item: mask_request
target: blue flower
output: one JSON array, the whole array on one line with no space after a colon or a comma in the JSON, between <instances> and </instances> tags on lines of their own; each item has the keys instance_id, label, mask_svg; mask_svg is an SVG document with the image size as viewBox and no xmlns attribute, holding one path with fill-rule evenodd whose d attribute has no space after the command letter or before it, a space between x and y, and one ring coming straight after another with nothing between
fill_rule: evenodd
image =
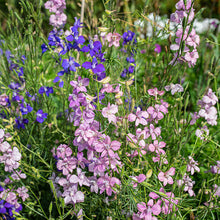
<instances>
[{"instance_id":1,"label":"blue flower","mask_svg":"<svg viewBox=\"0 0 220 220\"><path fill-rule=\"evenodd\" d=\"M95 56L95 55L100 53L102 48L102 45L100 41L95 41L94 44L92 40L89 40L89 42L88 46L85 46L82 48L82 52L90 52L90 56L92 57Z\"/></svg>"},{"instance_id":2,"label":"blue flower","mask_svg":"<svg viewBox=\"0 0 220 220\"><path fill-rule=\"evenodd\" d=\"M18 83L13 82L11 83L10 83L8 87L13 90L19 90L19 87L22 86Z\"/></svg>"},{"instance_id":3,"label":"blue flower","mask_svg":"<svg viewBox=\"0 0 220 220\"><path fill-rule=\"evenodd\" d=\"M39 90L39 94L43 95L44 92L48 97L50 96L48 95L53 93L53 87L48 87L42 86Z\"/></svg>"},{"instance_id":4,"label":"blue flower","mask_svg":"<svg viewBox=\"0 0 220 220\"><path fill-rule=\"evenodd\" d=\"M23 115L27 114L33 110L33 109L30 105L25 103L26 104L26 108L24 105L24 103L21 103L20 106L20 110L22 114Z\"/></svg>"},{"instance_id":5,"label":"blue flower","mask_svg":"<svg viewBox=\"0 0 220 220\"><path fill-rule=\"evenodd\" d=\"M25 129L25 124L29 124L27 123L29 122L27 118L26 120L24 117L24 119L19 116L18 118L15 118L16 126L16 128L21 129L19 128Z\"/></svg>"},{"instance_id":6,"label":"blue flower","mask_svg":"<svg viewBox=\"0 0 220 220\"><path fill-rule=\"evenodd\" d=\"M6 201L2 200L0 202L0 212L1 214L5 214L6 212L6 207L4 206L4 202Z\"/></svg>"},{"instance_id":7,"label":"blue flower","mask_svg":"<svg viewBox=\"0 0 220 220\"><path fill-rule=\"evenodd\" d=\"M75 62L73 57L70 57L68 61L68 59L64 59L62 63L62 67L64 68L65 72L68 72L70 69L70 71L74 71L75 72L76 71L76 67L77 67L81 66L76 62Z\"/></svg>"},{"instance_id":8,"label":"blue flower","mask_svg":"<svg viewBox=\"0 0 220 220\"><path fill-rule=\"evenodd\" d=\"M48 39L49 43L47 43L51 46L56 46L58 42L59 43L60 43L60 39L57 35L57 32L53 30L53 31L50 32Z\"/></svg>"},{"instance_id":9,"label":"blue flower","mask_svg":"<svg viewBox=\"0 0 220 220\"><path fill-rule=\"evenodd\" d=\"M94 72L93 73L97 74L95 73L100 73L105 71L105 68L103 64L98 64L97 59L94 57L92 62L88 62L88 61L83 63L82 66L83 67L86 69L90 69Z\"/></svg>"},{"instance_id":10,"label":"blue flower","mask_svg":"<svg viewBox=\"0 0 220 220\"><path fill-rule=\"evenodd\" d=\"M66 37L67 40L69 41L73 41L73 40L78 44L82 44L86 41L85 40L83 36L79 36L79 32L77 31L76 30L73 34L75 35L72 35L72 34Z\"/></svg>"},{"instance_id":11,"label":"blue flower","mask_svg":"<svg viewBox=\"0 0 220 220\"><path fill-rule=\"evenodd\" d=\"M42 54L46 52L48 50L48 46L44 43L41 45L42 53Z\"/></svg>"},{"instance_id":12,"label":"blue flower","mask_svg":"<svg viewBox=\"0 0 220 220\"><path fill-rule=\"evenodd\" d=\"M135 33L129 30L123 34L123 45L127 45L128 43L133 41L133 43L137 43L137 41L135 37Z\"/></svg>"},{"instance_id":13,"label":"blue flower","mask_svg":"<svg viewBox=\"0 0 220 220\"><path fill-rule=\"evenodd\" d=\"M75 17L75 21L74 25L71 29L73 32L78 30L78 28L82 28L83 27L82 24L84 24L79 21L81 20L76 18L78 17Z\"/></svg>"},{"instance_id":14,"label":"blue flower","mask_svg":"<svg viewBox=\"0 0 220 220\"><path fill-rule=\"evenodd\" d=\"M127 57L126 60L128 63L135 63L135 58L134 60L133 56L129 56L131 57Z\"/></svg>"},{"instance_id":15,"label":"blue flower","mask_svg":"<svg viewBox=\"0 0 220 220\"><path fill-rule=\"evenodd\" d=\"M126 78L128 71L126 68L122 71L121 76L122 78Z\"/></svg>"},{"instance_id":16,"label":"blue flower","mask_svg":"<svg viewBox=\"0 0 220 220\"><path fill-rule=\"evenodd\" d=\"M47 113L43 113L43 109L42 111L41 109L37 111L36 115L37 115L36 119L39 123L43 123L45 119L46 119L48 114Z\"/></svg>"}]
</instances>

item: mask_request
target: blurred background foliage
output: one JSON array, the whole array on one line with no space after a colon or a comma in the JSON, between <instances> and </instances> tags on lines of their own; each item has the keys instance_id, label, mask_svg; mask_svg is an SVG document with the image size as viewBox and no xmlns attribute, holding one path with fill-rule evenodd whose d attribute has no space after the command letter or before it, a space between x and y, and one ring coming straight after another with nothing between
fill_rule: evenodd
<instances>
[{"instance_id":1,"label":"blurred background foliage","mask_svg":"<svg viewBox=\"0 0 220 220\"><path fill-rule=\"evenodd\" d=\"M115 19L130 23L139 18L138 17L137 14L142 13L146 15L152 12L161 15L166 15L169 17L170 14L175 11L175 4L177 0L115 0L85 0L86 5L85 10L85 23L87 27L91 30L95 29L102 24L103 11L107 12L111 11L111 15ZM7 26L7 21L10 16L10 11L17 12L20 16L21 8L21 2L18 0L0 0L0 13L1 29L2 31L6 30ZM220 0L195 0L194 7L196 11L204 7L207 9L203 11L202 16L204 18L219 18L220 10ZM28 2L33 4L35 10L40 7L41 12L43 20L42 27L46 35L52 29L49 25L49 11L42 7L46 0L23 0L24 2ZM71 0L66 0L67 6L66 13L68 17L68 22L71 26L73 24L75 16L80 17L80 11L81 1ZM25 13L23 13L21 18L25 18Z\"/></svg>"}]
</instances>

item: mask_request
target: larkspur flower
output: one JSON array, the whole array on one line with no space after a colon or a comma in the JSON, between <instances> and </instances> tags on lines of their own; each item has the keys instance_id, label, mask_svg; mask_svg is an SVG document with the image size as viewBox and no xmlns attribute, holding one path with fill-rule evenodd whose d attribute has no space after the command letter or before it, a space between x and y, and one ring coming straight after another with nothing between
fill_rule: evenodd
<instances>
[{"instance_id":1,"label":"larkspur flower","mask_svg":"<svg viewBox=\"0 0 220 220\"><path fill-rule=\"evenodd\" d=\"M108 106L102 109L102 113L103 117L108 118L109 123L113 122L116 123L116 117L115 115L118 111L118 106L113 104L111 106L110 103L108 103Z\"/></svg>"},{"instance_id":2,"label":"larkspur flower","mask_svg":"<svg viewBox=\"0 0 220 220\"><path fill-rule=\"evenodd\" d=\"M166 186L168 182L168 184L173 184L173 180L171 176L174 176L175 172L175 168L171 167L169 170L164 173L165 172L161 172L158 174L158 178L162 183L163 181L163 185Z\"/></svg>"},{"instance_id":3,"label":"larkspur flower","mask_svg":"<svg viewBox=\"0 0 220 220\"><path fill-rule=\"evenodd\" d=\"M89 62L87 61L82 64L82 68L83 67L86 69L90 69L94 72L92 73L98 74L96 73L101 73L105 71L105 68L103 64L98 64L97 59L94 57L92 61L93 62Z\"/></svg>"},{"instance_id":4,"label":"larkspur flower","mask_svg":"<svg viewBox=\"0 0 220 220\"><path fill-rule=\"evenodd\" d=\"M109 43L109 47L113 46L114 44L115 47L119 47L120 46L119 42L121 38L121 35L117 33L113 32L115 33L108 33L106 37L106 38Z\"/></svg>"},{"instance_id":5,"label":"larkspur flower","mask_svg":"<svg viewBox=\"0 0 220 220\"><path fill-rule=\"evenodd\" d=\"M37 118L36 116L36 121L40 122L38 123L43 123L46 118L47 118L48 114L43 112L43 110L39 109L36 114Z\"/></svg>"},{"instance_id":6,"label":"larkspur flower","mask_svg":"<svg viewBox=\"0 0 220 220\"><path fill-rule=\"evenodd\" d=\"M66 72L72 71L74 72L76 71L76 67L78 67L81 65L79 64L76 62L75 62L73 57L70 57L68 61L68 59L64 59L62 63L62 66Z\"/></svg>"},{"instance_id":7,"label":"larkspur flower","mask_svg":"<svg viewBox=\"0 0 220 220\"><path fill-rule=\"evenodd\" d=\"M157 53L161 53L161 46L159 44L155 44L155 49L153 50Z\"/></svg>"},{"instance_id":8,"label":"larkspur flower","mask_svg":"<svg viewBox=\"0 0 220 220\"><path fill-rule=\"evenodd\" d=\"M179 84L171 84L173 83L169 84L171 85L165 86L165 90L168 91L172 90L171 91L172 96L173 95L177 92L183 92L184 91L183 87Z\"/></svg>"},{"instance_id":9,"label":"larkspur flower","mask_svg":"<svg viewBox=\"0 0 220 220\"><path fill-rule=\"evenodd\" d=\"M44 86L40 87L39 92L38 90L39 94L43 95L45 93L49 98L49 95L53 93L53 87L49 87Z\"/></svg>"},{"instance_id":10,"label":"larkspur flower","mask_svg":"<svg viewBox=\"0 0 220 220\"><path fill-rule=\"evenodd\" d=\"M189 156L189 160L190 160L188 164L187 165L187 172L191 172L191 175L193 175L195 171L200 172L200 168L196 165L198 165L198 162L194 160L191 156Z\"/></svg>"}]
</instances>

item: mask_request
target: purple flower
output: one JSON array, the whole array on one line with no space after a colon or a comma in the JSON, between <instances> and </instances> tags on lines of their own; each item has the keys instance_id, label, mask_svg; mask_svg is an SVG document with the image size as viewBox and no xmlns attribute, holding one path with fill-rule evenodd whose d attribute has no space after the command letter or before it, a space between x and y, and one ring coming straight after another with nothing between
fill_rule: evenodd
<instances>
[{"instance_id":1,"label":"purple flower","mask_svg":"<svg viewBox=\"0 0 220 220\"><path fill-rule=\"evenodd\" d=\"M95 55L100 53L102 48L102 45L100 41L95 41L94 44L92 40L89 40L89 44L88 46L84 46L82 49L82 52L90 52L90 56L92 57L95 56Z\"/></svg>"},{"instance_id":2,"label":"purple flower","mask_svg":"<svg viewBox=\"0 0 220 220\"><path fill-rule=\"evenodd\" d=\"M0 202L0 212L1 214L5 214L7 210L6 209L4 202L6 201L2 200Z\"/></svg>"},{"instance_id":3,"label":"purple flower","mask_svg":"<svg viewBox=\"0 0 220 220\"><path fill-rule=\"evenodd\" d=\"M25 129L25 124L28 124L29 120L24 118L24 119L19 116L20 117L15 118L16 126L16 128L21 129L19 128Z\"/></svg>"},{"instance_id":4,"label":"purple flower","mask_svg":"<svg viewBox=\"0 0 220 220\"><path fill-rule=\"evenodd\" d=\"M191 175L193 175L195 171L200 172L200 168L198 166L197 168L198 162L194 160L191 156L189 156L189 160L190 160L188 164L187 165L187 172L191 172Z\"/></svg>"},{"instance_id":5,"label":"purple flower","mask_svg":"<svg viewBox=\"0 0 220 220\"><path fill-rule=\"evenodd\" d=\"M78 44L82 44L86 41L85 40L83 36L79 36L79 32L78 31L74 31L72 36L72 34L71 34L66 37L67 40L70 41L74 41Z\"/></svg>"},{"instance_id":6,"label":"purple flower","mask_svg":"<svg viewBox=\"0 0 220 220\"><path fill-rule=\"evenodd\" d=\"M135 37L135 33L129 30L127 31L129 32L125 32L123 35L123 45L127 45L128 43L133 41L133 43L137 43L137 41Z\"/></svg>"},{"instance_id":7,"label":"purple flower","mask_svg":"<svg viewBox=\"0 0 220 220\"><path fill-rule=\"evenodd\" d=\"M70 69L70 71L74 71L75 72L76 71L76 67L77 67L81 66L76 62L75 62L73 57L70 57L68 61L68 59L64 59L62 63L62 66L67 73Z\"/></svg>"},{"instance_id":8,"label":"purple flower","mask_svg":"<svg viewBox=\"0 0 220 220\"><path fill-rule=\"evenodd\" d=\"M76 184L78 183L81 187L82 185L89 186L90 186L88 178L85 176L85 172L81 172L83 171L79 168L77 168L77 175L74 175L70 176L69 180L71 184L72 183Z\"/></svg>"},{"instance_id":9,"label":"purple flower","mask_svg":"<svg viewBox=\"0 0 220 220\"><path fill-rule=\"evenodd\" d=\"M153 50L157 53L161 53L161 46L159 44L155 44L155 49Z\"/></svg>"},{"instance_id":10,"label":"purple flower","mask_svg":"<svg viewBox=\"0 0 220 220\"><path fill-rule=\"evenodd\" d=\"M43 113L43 110L39 109L41 110L38 110L36 114L37 116L36 120L40 123L43 123L45 119L46 119L48 114L47 113Z\"/></svg>"},{"instance_id":11,"label":"purple flower","mask_svg":"<svg viewBox=\"0 0 220 220\"><path fill-rule=\"evenodd\" d=\"M48 49L47 45L45 43L41 45L42 53L42 54L46 52Z\"/></svg>"},{"instance_id":12,"label":"purple flower","mask_svg":"<svg viewBox=\"0 0 220 220\"><path fill-rule=\"evenodd\" d=\"M34 109L28 104L26 104L26 108L23 103L21 103L20 108L20 110L23 116L24 115L29 113Z\"/></svg>"},{"instance_id":13,"label":"purple flower","mask_svg":"<svg viewBox=\"0 0 220 220\"><path fill-rule=\"evenodd\" d=\"M112 195L112 192L116 193L116 191L111 187L115 187L115 184L119 185L121 184L120 180L114 177L110 177L109 178L108 173L106 173L105 176L99 178L97 182L98 185L100 189L100 194L101 194L106 190L107 195L110 196Z\"/></svg>"},{"instance_id":14,"label":"purple flower","mask_svg":"<svg viewBox=\"0 0 220 220\"><path fill-rule=\"evenodd\" d=\"M158 175L158 179L163 182L163 185L165 186L168 184L166 183L173 184L173 180L171 176L174 176L175 172L175 168L171 167L168 171L164 173L165 172L160 172Z\"/></svg>"},{"instance_id":15,"label":"purple flower","mask_svg":"<svg viewBox=\"0 0 220 220\"><path fill-rule=\"evenodd\" d=\"M183 87L179 84L171 84L173 83L169 84L171 85L165 86L165 90L168 91L172 90L171 91L172 96L173 95L177 92L183 92L184 91Z\"/></svg>"},{"instance_id":16,"label":"purple flower","mask_svg":"<svg viewBox=\"0 0 220 220\"><path fill-rule=\"evenodd\" d=\"M92 61L93 62L88 62L88 61L83 63L82 66L83 67L86 69L90 69L94 72L92 73L98 74L96 73L101 73L105 71L105 68L103 64L98 64L97 59L94 57Z\"/></svg>"},{"instance_id":17,"label":"purple flower","mask_svg":"<svg viewBox=\"0 0 220 220\"><path fill-rule=\"evenodd\" d=\"M53 87L48 87L42 86L41 88L40 86L39 93L39 94L43 95L44 92L48 97L50 96L48 95L53 93Z\"/></svg>"}]
</instances>

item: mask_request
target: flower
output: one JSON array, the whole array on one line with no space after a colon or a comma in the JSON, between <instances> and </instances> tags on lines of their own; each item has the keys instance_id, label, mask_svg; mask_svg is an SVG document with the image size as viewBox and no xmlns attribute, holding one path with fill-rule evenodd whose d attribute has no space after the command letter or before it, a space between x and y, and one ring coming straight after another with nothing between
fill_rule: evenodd
<instances>
[{"instance_id":1,"label":"flower","mask_svg":"<svg viewBox=\"0 0 220 220\"><path fill-rule=\"evenodd\" d=\"M48 95L53 93L53 87L48 87L42 86L41 88L40 86L39 93L39 94L43 95L44 92L48 97L50 96Z\"/></svg>"},{"instance_id":2,"label":"flower","mask_svg":"<svg viewBox=\"0 0 220 220\"><path fill-rule=\"evenodd\" d=\"M93 62L88 62L88 61L83 63L82 66L83 67L86 69L91 69L95 74L100 73L105 71L105 68L103 64L98 64L97 59L94 57L92 61Z\"/></svg>"},{"instance_id":3,"label":"flower","mask_svg":"<svg viewBox=\"0 0 220 220\"><path fill-rule=\"evenodd\" d=\"M168 184L173 184L173 180L171 176L174 176L175 172L175 168L171 167L168 171L164 173L165 172L161 172L158 174L158 178L162 183L163 181L163 185L166 186L168 182Z\"/></svg>"},{"instance_id":4,"label":"flower","mask_svg":"<svg viewBox=\"0 0 220 220\"><path fill-rule=\"evenodd\" d=\"M62 63L62 66L67 73L69 70L75 72L76 71L76 67L77 67L81 66L76 62L75 62L73 57L70 57L68 61L68 59L64 59Z\"/></svg>"},{"instance_id":5,"label":"flower","mask_svg":"<svg viewBox=\"0 0 220 220\"><path fill-rule=\"evenodd\" d=\"M130 42L137 43L136 36L135 38L135 33L129 30L123 34L123 45L126 45Z\"/></svg>"},{"instance_id":6,"label":"flower","mask_svg":"<svg viewBox=\"0 0 220 220\"><path fill-rule=\"evenodd\" d=\"M41 109L37 111L36 115L37 115L36 119L39 123L43 123L45 119L46 119L48 114L47 113L43 113L43 109L42 111Z\"/></svg>"},{"instance_id":7,"label":"flower","mask_svg":"<svg viewBox=\"0 0 220 220\"><path fill-rule=\"evenodd\" d=\"M155 49L153 50L157 53L161 53L161 46L159 44L155 44Z\"/></svg>"},{"instance_id":8,"label":"flower","mask_svg":"<svg viewBox=\"0 0 220 220\"><path fill-rule=\"evenodd\" d=\"M116 117L115 115L118 111L118 106L113 104L111 106L110 103L108 103L108 106L102 109L102 113L103 117L108 118L109 123L113 122L116 123Z\"/></svg>"},{"instance_id":9,"label":"flower","mask_svg":"<svg viewBox=\"0 0 220 220\"><path fill-rule=\"evenodd\" d=\"M157 95L162 96L164 93L164 91L160 91L156 88L152 89L150 89L148 90L148 94L152 96L155 96L156 99Z\"/></svg>"},{"instance_id":10,"label":"flower","mask_svg":"<svg viewBox=\"0 0 220 220\"><path fill-rule=\"evenodd\" d=\"M198 165L198 162L194 160L191 156L189 156L189 160L190 160L188 164L187 165L187 172L191 172L191 175L193 175L195 171L200 172L200 168L195 165Z\"/></svg>"},{"instance_id":11,"label":"flower","mask_svg":"<svg viewBox=\"0 0 220 220\"><path fill-rule=\"evenodd\" d=\"M113 44L115 47L119 47L120 46L119 42L121 38L121 35L117 33L113 32L115 33L108 33L106 37L106 38L109 43L109 47L111 47Z\"/></svg>"},{"instance_id":12,"label":"flower","mask_svg":"<svg viewBox=\"0 0 220 220\"><path fill-rule=\"evenodd\" d=\"M140 125L138 124L147 125L147 120L146 120L149 116L148 112L146 111L141 111L141 110L138 106L136 113L136 115L135 115L132 113L131 112L128 116L128 121L132 122L135 121L135 126L136 126Z\"/></svg>"},{"instance_id":13,"label":"flower","mask_svg":"<svg viewBox=\"0 0 220 220\"><path fill-rule=\"evenodd\" d=\"M177 92L183 92L184 91L183 87L179 84L171 84L173 83L169 84L171 85L165 86L165 90L168 91L172 90L171 91L172 96L173 95Z\"/></svg>"}]
</instances>

